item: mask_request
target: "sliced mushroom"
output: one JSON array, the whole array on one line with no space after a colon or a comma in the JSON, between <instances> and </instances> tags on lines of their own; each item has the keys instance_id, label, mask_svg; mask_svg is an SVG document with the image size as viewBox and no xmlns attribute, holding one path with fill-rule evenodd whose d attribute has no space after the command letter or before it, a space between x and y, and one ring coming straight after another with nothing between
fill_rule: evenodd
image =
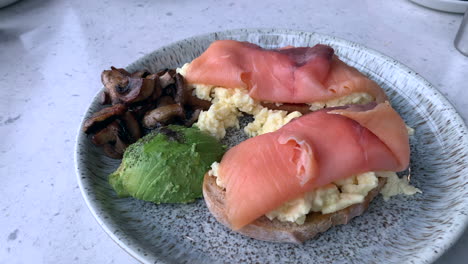
<instances>
[{"instance_id":1,"label":"sliced mushroom","mask_svg":"<svg viewBox=\"0 0 468 264\"><path fill-rule=\"evenodd\" d=\"M174 69L168 69L167 71L174 79L176 72L176 70Z\"/></svg>"},{"instance_id":2,"label":"sliced mushroom","mask_svg":"<svg viewBox=\"0 0 468 264\"><path fill-rule=\"evenodd\" d=\"M190 93L186 100L186 104L187 104L197 109L208 110L210 107L211 106L211 102L207 100L200 99Z\"/></svg>"},{"instance_id":3,"label":"sliced mushroom","mask_svg":"<svg viewBox=\"0 0 468 264\"><path fill-rule=\"evenodd\" d=\"M119 154L118 158L121 159L126 149L129 145L123 141L118 137L116 141L113 145L114 149L115 152Z\"/></svg>"},{"instance_id":4,"label":"sliced mushroom","mask_svg":"<svg viewBox=\"0 0 468 264\"><path fill-rule=\"evenodd\" d=\"M134 113L134 117L139 121L141 121L143 117L147 112L156 108L157 107L157 103L153 101L154 102L148 102L144 104L139 105L132 107L132 110L130 110Z\"/></svg>"},{"instance_id":5,"label":"sliced mushroom","mask_svg":"<svg viewBox=\"0 0 468 264\"><path fill-rule=\"evenodd\" d=\"M86 120L83 126L83 131L86 133L91 133L98 130L102 128L111 122L117 117L122 115L127 109L126 105L121 104L117 104L112 106L103 109L95 113L94 113L92 117Z\"/></svg>"},{"instance_id":6,"label":"sliced mushroom","mask_svg":"<svg viewBox=\"0 0 468 264\"><path fill-rule=\"evenodd\" d=\"M174 70L167 69L154 74L144 71L135 72L131 74L124 69L111 67L111 70L103 71L101 78L106 89L100 95L100 102L104 104L112 103L114 106L107 107L96 113L84 123L83 130L87 133L95 133L91 140L97 145L102 147L107 156L114 158L121 158L128 145L138 140L150 129L171 123L176 123L191 127L197 120L202 110L207 110L211 105L210 101L202 100L193 95L191 87L186 84L184 77Z\"/></svg>"},{"instance_id":7,"label":"sliced mushroom","mask_svg":"<svg viewBox=\"0 0 468 264\"><path fill-rule=\"evenodd\" d=\"M105 91L103 91L99 96L99 101L101 105L106 105L111 103L110 97L109 96L107 92Z\"/></svg>"},{"instance_id":8,"label":"sliced mushroom","mask_svg":"<svg viewBox=\"0 0 468 264\"><path fill-rule=\"evenodd\" d=\"M171 84L169 85L163 89L163 93L161 94L165 95L170 96L174 98L176 93L176 88L175 84Z\"/></svg>"},{"instance_id":9,"label":"sliced mushroom","mask_svg":"<svg viewBox=\"0 0 468 264\"><path fill-rule=\"evenodd\" d=\"M110 97L113 104L120 103L124 103L129 104L141 101L149 97L153 93L155 81L151 79L133 78L127 76L120 71L115 68L111 70L106 70L102 72L101 78L106 90Z\"/></svg>"},{"instance_id":10,"label":"sliced mushroom","mask_svg":"<svg viewBox=\"0 0 468 264\"><path fill-rule=\"evenodd\" d=\"M131 112L125 112L120 118L107 125L106 127L95 134L92 138L93 143L100 146L104 145L110 142L114 142L118 136L124 143L132 143L142 137L142 132L139 124Z\"/></svg>"},{"instance_id":11,"label":"sliced mushroom","mask_svg":"<svg viewBox=\"0 0 468 264\"><path fill-rule=\"evenodd\" d=\"M128 77L116 69L111 67L112 70L106 70L102 72L101 77L102 82L105 87L106 91L110 97L113 105L121 102L120 98L120 94L127 92L129 92L125 90L128 86L129 81Z\"/></svg>"},{"instance_id":12,"label":"sliced mushroom","mask_svg":"<svg viewBox=\"0 0 468 264\"><path fill-rule=\"evenodd\" d=\"M96 145L104 147L104 151L106 155L112 158L118 159L122 158L124 152L128 145L121 137L121 127L117 121L114 121L106 127L97 133L92 137L92 142Z\"/></svg>"},{"instance_id":13,"label":"sliced mushroom","mask_svg":"<svg viewBox=\"0 0 468 264\"><path fill-rule=\"evenodd\" d=\"M143 79L129 78L129 91L125 96L121 97L121 100L125 103L129 104L142 101L146 99L152 95L154 90L155 85L155 81L151 79Z\"/></svg>"},{"instance_id":14,"label":"sliced mushroom","mask_svg":"<svg viewBox=\"0 0 468 264\"><path fill-rule=\"evenodd\" d=\"M195 109L192 114L190 118L185 121L184 124L185 126L190 127L197 121L200 114L202 110L203 109Z\"/></svg>"},{"instance_id":15,"label":"sliced mushroom","mask_svg":"<svg viewBox=\"0 0 468 264\"><path fill-rule=\"evenodd\" d=\"M159 71L156 73L158 76L161 76L165 74L169 69L166 68L166 69Z\"/></svg>"},{"instance_id":16,"label":"sliced mushroom","mask_svg":"<svg viewBox=\"0 0 468 264\"><path fill-rule=\"evenodd\" d=\"M114 144L107 144L103 146L104 153L109 157L115 159L122 159L124 151L122 151L122 149L126 150L126 146L124 149L125 144L121 143L123 142L119 140L119 141Z\"/></svg>"},{"instance_id":17,"label":"sliced mushroom","mask_svg":"<svg viewBox=\"0 0 468 264\"><path fill-rule=\"evenodd\" d=\"M287 103L279 105L277 105L274 103L261 103L262 105L263 106L273 110L281 110L289 112L299 111L301 114L306 114L312 112L310 109L310 106L306 104L295 104Z\"/></svg>"},{"instance_id":18,"label":"sliced mushroom","mask_svg":"<svg viewBox=\"0 0 468 264\"><path fill-rule=\"evenodd\" d=\"M118 159L122 159L124 153L126 149L129 145L123 141L118 137L117 137L115 141L115 142L103 145L103 149L106 155L111 158Z\"/></svg>"},{"instance_id":19,"label":"sliced mushroom","mask_svg":"<svg viewBox=\"0 0 468 264\"><path fill-rule=\"evenodd\" d=\"M146 114L143 119L143 126L147 128L153 128L157 126L159 124L163 124L176 117L185 118L185 115L183 107L179 104L171 104L173 105L168 105L159 107L147 113Z\"/></svg>"},{"instance_id":20,"label":"sliced mushroom","mask_svg":"<svg viewBox=\"0 0 468 264\"><path fill-rule=\"evenodd\" d=\"M133 143L137 141L138 139L142 137L142 132L140 126L140 125L134 116L132 112L127 112L120 118L120 122L122 129L122 133L124 133L128 143Z\"/></svg>"},{"instance_id":21,"label":"sliced mushroom","mask_svg":"<svg viewBox=\"0 0 468 264\"><path fill-rule=\"evenodd\" d=\"M152 74L147 76L146 75L146 79L154 80L154 89L152 94L149 99L150 101L154 101L158 99L161 95L162 93L162 89L158 74Z\"/></svg>"},{"instance_id":22,"label":"sliced mushroom","mask_svg":"<svg viewBox=\"0 0 468 264\"><path fill-rule=\"evenodd\" d=\"M114 70L119 72L125 76L130 76L131 74L129 72L122 68L116 68L113 66L111 66L111 70Z\"/></svg>"},{"instance_id":23,"label":"sliced mushroom","mask_svg":"<svg viewBox=\"0 0 468 264\"><path fill-rule=\"evenodd\" d=\"M173 78L169 72L165 72L164 74L159 77L161 88L163 89L170 85L170 84L174 84L175 82L174 78Z\"/></svg>"},{"instance_id":24,"label":"sliced mushroom","mask_svg":"<svg viewBox=\"0 0 468 264\"><path fill-rule=\"evenodd\" d=\"M95 145L100 146L111 143L115 143L116 139L119 135L119 131L120 127L119 123L116 121L114 121L104 128L98 132L92 137L92 141Z\"/></svg>"},{"instance_id":25,"label":"sliced mushroom","mask_svg":"<svg viewBox=\"0 0 468 264\"><path fill-rule=\"evenodd\" d=\"M159 98L157 102L157 107L158 107L174 104L176 103L172 97L168 96L163 96Z\"/></svg>"},{"instance_id":26,"label":"sliced mushroom","mask_svg":"<svg viewBox=\"0 0 468 264\"><path fill-rule=\"evenodd\" d=\"M176 103L180 103L184 105L189 105L193 108L197 109L201 108L203 110L208 110L211 105L211 102L206 100L200 99L192 94L193 89L189 89L189 88L186 83L184 77L178 73L176 73L174 78L176 82L176 90L174 98Z\"/></svg>"},{"instance_id":27,"label":"sliced mushroom","mask_svg":"<svg viewBox=\"0 0 468 264\"><path fill-rule=\"evenodd\" d=\"M188 126L192 126L198 119L200 112L209 108L211 104L209 101L202 100L192 95L192 91L185 81L182 75L177 74L175 70L164 70L152 75L146 71L140 71L130 74L124 69L111 67L111 70L103 71L101 78L106 89L100 96L101 103L105 104L112 103L114 106L107 107L96 113L84 123L83 130L87 133L95 133L91 140L97 145L102 147L107 156L114 158L121 158L127 146L142 137L147 128L151 129L158 126L174 122Z\"/></svg>"},{"instance_id":28,"label":"sliced mushroom","mask_svg":"<svg viewBox=\"0 0 468 264\"><path fill-rule=\"evenodd\" d=\"M184 77L178 73L176 73L174 78L175 80L175 84L176 90L174 98L175 102L184 105L186 101L186 94L190 93L191 92L187 91L187 88Z\"/></svg>"}]
</instances>

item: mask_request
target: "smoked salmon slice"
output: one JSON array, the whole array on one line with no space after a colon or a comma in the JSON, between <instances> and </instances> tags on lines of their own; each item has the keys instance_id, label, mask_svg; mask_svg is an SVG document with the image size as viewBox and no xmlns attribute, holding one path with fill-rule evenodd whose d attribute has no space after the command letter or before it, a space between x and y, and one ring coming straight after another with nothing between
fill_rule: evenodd
<instances>
[{"instance_id":1,"label":"smoked salmon slice","mask_svg":"<svg viewBox=\"0 0 468 264\"><path fill-rule=\"evenodd\" d=\"M338 58L331 47L319 44L312 47L289 47L281 49L268 50L247 42L240 42L232 40L220 40L212 43L203 54L191 62L185 75L186 80L190 83L213 85L228 88L248 88L250 96L256 100L279 103L305 103L320 102L339 98L354 93L367 93L374 97L376 103L384 102L387 98L381 87L354 68L347 65Z\"/></svg>"},{"instance_id":2,"label":"smoked salmon slice","mask_svg":"<svg viewBox=\"0 0 468 264\"><path fill-rule=\"evenodd\" d=\"M226 187L226 205L228 219L233 229L239 229L289 200L297 198L304 193L346 177L369 171L397 171L405 169L409 162L409 143L404 122L388 103L372 104L362 107L342 107L338 109L317 111L298 118L276 131L251 138L230 149L224 156L219 167L219 177Z\"/></svg>"},{"instance_id":3,"label":"smoked salmon slice","mask_svg":"<svg viewBox=\"0 0 468 264\"><path fill-rule=\"evenodd\" d=\"M379 104L373 108L366 109L366 106L356 105L352 105L342 109L333 110L327 113L338 114L350 118L369 130L381 140L392 152L399 163L399 166L393 171L400 171L405 170L408 166L410 158L410 147L408 143L408 133L406 127L406 125L399 115L391 106L387 100L386 102ZM383 120L387 120L390 122L383 122Z\"/></svg>"}]
</instances>

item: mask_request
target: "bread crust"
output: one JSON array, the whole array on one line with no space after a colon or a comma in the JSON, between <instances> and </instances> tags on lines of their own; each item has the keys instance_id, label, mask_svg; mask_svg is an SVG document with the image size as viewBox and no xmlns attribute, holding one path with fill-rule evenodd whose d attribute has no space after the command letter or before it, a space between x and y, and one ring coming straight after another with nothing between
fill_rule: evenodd
<instances>
[{"instance_id":1,"label":"bread crust","mask_svg":"<svg viewBox=\"0 0 468 264\"><path fill-rule=\"evenodd\" d=\"M386 178L379 178L378 186L370 191L362 203L352 205L336 212L328 214L314 213L308 214L304 224L300 225L289 222L282 222L276 219L270 220L264 215L250 224L236 231L241 234L250 237L261 240L273 242L286 242L299 244L314 237L318 234L324 232L334 226L348 223L351 219L364 213L367 209L369 204L380 191L386 182ZM228 228L232 229L228 222L224 203L225 199L225 191L216 184L216 178L207 173L204 177L203 188L203 193L206 205L211 213L217 220Z\"/></svg>"}]
</instances>

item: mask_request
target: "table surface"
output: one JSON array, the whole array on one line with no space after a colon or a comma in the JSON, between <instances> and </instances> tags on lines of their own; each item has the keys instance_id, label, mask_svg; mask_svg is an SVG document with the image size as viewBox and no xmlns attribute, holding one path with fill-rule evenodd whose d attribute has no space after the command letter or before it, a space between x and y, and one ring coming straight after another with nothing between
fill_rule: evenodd
<instances>
[{"instance_id":1,"label":"table surface","mask_svg":"<svg viewBox=\"0 0 468 264\"><path fill-rule=\"evenodd\" d=\"M412 68L439 89L454 105L466 122L468 118L468 59L454 49L453 40L462 18L460 14L450 14L424 8L406 0L388 1L327 1L263 1L241 0L221 1L211 0L189 1L185 0L169 1L130 0L96 1L23 0L0 10L0 170L2 183L0 187L0 263L135 263L136 261L109 238L93 218L80 193L74 170L74 145L81 118L97 91L101 88L100 72L112 65L123 67L157 48L175 41L198 34L235 28L256 27L286 28L325 33L360 43L390 56ZM468 231L437 263L465 263L468 256Z\"/></svg>"}]
</instances>

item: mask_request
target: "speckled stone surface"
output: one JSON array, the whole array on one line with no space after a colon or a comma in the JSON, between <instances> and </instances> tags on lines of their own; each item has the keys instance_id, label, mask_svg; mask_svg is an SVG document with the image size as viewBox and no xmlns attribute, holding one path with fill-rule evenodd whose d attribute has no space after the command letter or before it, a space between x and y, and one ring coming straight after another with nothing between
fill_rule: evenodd
<instances>
[{"instance_id":1,"label":"speckled stone surface","mask_svg":"<svg viewBox=\"0 0 468 264\"><path fill-rule=\"evenodd\" d=\"M468 60L454 49L452 42L462 17L423 8L405 0L393 1L270 1L263 3L244 0L223 2L214 0L190 1L112 1L22 0L0 11L0 142L0 175L2 182L0 189L0 263L137 263L134 259L112 241L93 218L80 193L74 171L73 150L79 123L97 90L101 88L100 72L111 65L125 66L147 53L175 41L203 33L235 28L258 27L288 28L330 34L362 44L386 54L407 65L428 80L450 100L464 119L468 120L468 97L466 91ZM468 257L468 234L467 233L436 263L464 263ZM372 240L368 244L380 242Z\"/></svg>"}]
</instances>

